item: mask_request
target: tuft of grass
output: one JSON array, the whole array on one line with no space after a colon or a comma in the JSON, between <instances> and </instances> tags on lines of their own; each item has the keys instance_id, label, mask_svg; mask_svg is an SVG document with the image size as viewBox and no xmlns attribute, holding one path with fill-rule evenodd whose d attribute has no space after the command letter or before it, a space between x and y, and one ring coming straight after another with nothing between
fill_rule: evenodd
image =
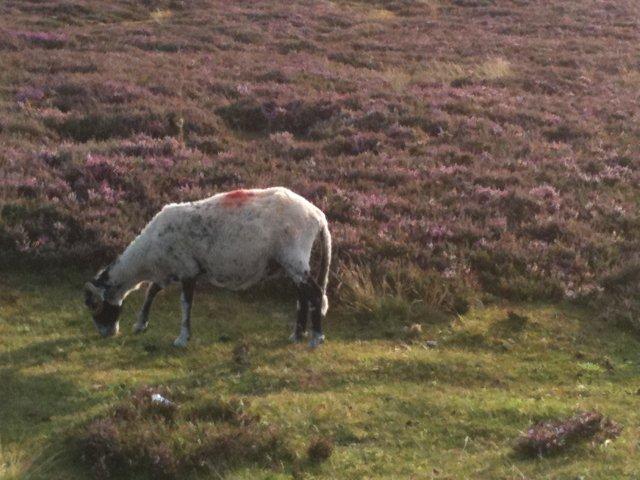
<instances>
[{"instance_id":1,"label":"tuft of grass","mask_svg":"<svg viewBox=\"0 0 640 480\"><path fill-rule=\"evenodd\" d=\"M373 21L387 21L396 18L395 13L389 10L381 8L372 8L367 10L366 18Z\"/></svg>"},{"instance_id":2,"label":"tuft of grass","mask_svg":"<svg viewBox=\"0 0 640 480\"><path fill-rule=\"evenodd\" d=\"M383 72L383 77L386 83L391 87L394 92L399 93L403 93L408 85L410 84L413 78L411 74L401 68L394 67L388 69Z\"/></svg>"},{"instance_id":3,"label":"tuft of grass","mask_svg":"<svg viewBox=\"0 0 640 480\"><path fill-rule=\"evenodd\" d=\"M416 269L402 265L387 265L380 271L367 266L354 264L344 268L341 273L340 299L343 305L362 316L368 316L373 319L383 319L390 316L406 320L429 314L429 312L465 313L469 308L469 303L457 287L445 281L438 274L426 275Z\"/></svg>"},{"instance_id":4,"label":"tuft of grass","mask_svg":"<svg viewBox=\"0 0 640 480\"><path fill-rule=\"evenodd\" d=\"M457 87L464 87L476 81L502 79L512 75L511 62L501 57L493 57L475 65L468 65L447 61L433 61L419 68L409 71L397 68L387 69L383 74L386 82L398 93L404 92L408 86L418 84L440 83L451 84Z\"/></svg>"},{"instance_id":5,"label":"tuft of grass","mask_svg":"<svg viewBox=\"0 0 640 480\"><path fill-rule=\"evenodd\" d=\"M171 10L165 9L157 9L152 12L151 11L150 17L154 22L158 23L162 23L166 21L167 19L171 18L173 14Z\"/></svg>"},{"instance_id":6,"label":"tuft of grass","mask_svg":"<svg viewBox=\"0 0 640 480\"><path fill-rule=\"evenodd\" d=\"M14 446L9 446L3 443L0 437L0 478L7 480L17 480L23 478L29 467L29 463L22 450Z\"/></svg>"},{"instance_id":7,"label":"tuft of grass","mask_svg":"<svg viewBox=\"0 0 640 480\"><path fill-rule=\"evenodd\" d=\"M494 57L484 61L474 69L474 74L481 79L493 80L505 78L512 75L512 67L510 62L504 58L500 57Z\"/></svg>"}]
</instances>

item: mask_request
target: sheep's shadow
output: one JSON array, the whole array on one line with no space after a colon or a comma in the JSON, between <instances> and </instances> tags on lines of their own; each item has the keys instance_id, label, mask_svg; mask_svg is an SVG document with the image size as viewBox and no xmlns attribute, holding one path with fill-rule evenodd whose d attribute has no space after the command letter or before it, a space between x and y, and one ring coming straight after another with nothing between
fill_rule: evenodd
<instances>
[{"instance_id":1,"label":"sheep's shadow","mask_svg":"<svg viewBox=\"0 0 640 480\"><path fill-rule=\"evenodd\" d=\"M34 342L19 348L0 352L0 367L9 365L16 369L21 368L33 367L45 364L51 361L57 361L66 359L69 354L82 348L85 337L81 335L76 335L67 337Z\"/></svg>"},{"instance_id":2,"label":"sheep's shadow","mask_svg":"<svg viewBox=\"0 0 640 480\"><path fill-rule=\"evenodd\" d=\"M33 374L22 373L18 368L2 368L0 372L0 406L0 437L4 442L9 443L31 437L36 437L50 429L50 424L54 417L58 418L84 411L99 401L91 400L88 396L84 395L72 380L60 375L47 373Z\"/></svg>"}]
</instances>

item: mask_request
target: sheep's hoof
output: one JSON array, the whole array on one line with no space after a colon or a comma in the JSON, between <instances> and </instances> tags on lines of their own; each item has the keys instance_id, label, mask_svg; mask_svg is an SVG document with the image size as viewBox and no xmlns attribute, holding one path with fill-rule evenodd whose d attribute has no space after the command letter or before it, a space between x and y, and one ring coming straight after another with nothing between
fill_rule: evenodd
<instances>
[{"instance_id":1,"label":"sheep's hoof","mask_svg":"<svg viewBox=\"0 0 640 480\"><path fill-rule=\"evenodd\" d=\"M133 327L133 332L134 334L138 334L143 332L147 329L148 323L142 323L136 322Z\"/></svg>"},{"instance_id":2,"label":"sheep's hoof","mask_svg":"<svg viewBox=\"0 0 640 480\"><path fill-rule=\"evenodd\" d=\"M289 341L293 343L300 343L301 341L309 335L306 331L300 334L296 332L293 332L289 337Z\"/></svg>"},{"instance_id":3,"label":"sheep's hoof","mask_svg":"<svg viewBox=\"0 0 640 480\"><path fill-rule=\"evenodd\" d=\"M318 347L320 345L325 342L325 337L323 334L319 334L313 331L312 336L312 337L309 343L309 346L314 349Z\"/></svg>"},{"instance_id":4,"label":"sheep's hoof","mask_svg":"<svg viewBox=\"0 0 640 480\"><path fill-rule=\"evenodd\" d=\"M186 348L188 344L188 339L184 337L180 336L174 340L173 345L178 348Z\"/></svg>"}]
</instances>

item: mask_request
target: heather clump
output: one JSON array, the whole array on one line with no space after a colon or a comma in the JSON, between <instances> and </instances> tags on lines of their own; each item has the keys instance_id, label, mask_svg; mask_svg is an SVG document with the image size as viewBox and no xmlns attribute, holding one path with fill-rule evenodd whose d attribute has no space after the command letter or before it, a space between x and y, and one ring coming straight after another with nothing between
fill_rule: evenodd
<instances>
[{"instance_id":1,"label":"heather clump","mask_svg":"<svg viewBox=\"0 0 640 480\"><path fill-rule=\"evenodd\" d=\"M286 131L300 135L306 134L316 123L327 120L340 111L340 107L332 102L324 100L312 102L307 102L300 100L296 100L283 104L272 102L259 103L254 100L243 100L218 109L218 113L228 124L234 128L251 132L269 132Z\"/></svg>"},{"instance_id":2,"label":"heather clump","mask_svg":"<svg viewBox=\"0 0 640 480\"><path fill-rule=\"evenodd\" d=\"M92 464L93 471L96 477L100 479L110 478L111 474L127 466L120 442L119 433L116 426L112 421L106 419L92 422L87 428L84 436L81 441L83 450L83 458Z\"/></svg>"},{"instance_id":3,"label":"heather clump","mask_svg":"<svg viewBox=\"0 0 640 480\"><path fill-rule=\"evenodd\" d=\"M637 256L630 255L625 265L614 269L601 277L597 284L593 284L581 291L576 291L575 295L589 305L599 310L601 318L606 322L612 322L636 330L640 329L640 262Z\"/></svg>"},{"instance_id":4,"label":"heather clump","mask_svg":"<svg viewBox=\"0 0 640 480\"><path fill-rule=\"evenodd\" d=\"M249 427L231 427L225 426L218 429L203 428L197 443L187 458L185 463L194 470L219 471L239 464L256 462L266 464L273 462L291 462L293 458L293 453L287 445L281 430L275 426L256 425Z\"/></svg>"},{"instance_id":5,"label":"heather clump","mask_svg":"<svg viewBox=\"0 0 640 480\"><path fill-rule=\"evenodd\" d=\"M198 399L197 403L185 414L186 418L195 421L220 422L225 422L238 425L258 421L260 418L247 412L250 405L249 400L237 396L226 397L218 396L218 397Z\"/></svg>"},{"instance_id":6,"label":"heather clump","mask_svg":"<svg viewBox=\"0 0 640 480\"><path fill-rule=\"evenodd\" d=\"M538 298L554 299L558 300L563 297L564 293L560 279L543 274L543 269L537 266L537 262L543 263L545 261L540 255L548 253L547 248L530 256L526 251L514 248L508 249L502 244L497 244L492 248L479 248L472 258L472 265L478 273L477 277L485 290L491 293L513 300L532 300Z\"/></svg>"},{"instance_id":7,"label":"heather clump","mask_svg":"<svg viewBox=\"0 0 640 480\"><path fill-rule=\"evenodd\" d=\"M61 48L68 42L69 36L64 32L27 31L16 31L12 34L18 38L29 42L35 46L46 48Z\"/></svg>"},{"instance_id":8,"label":"heather clump","mask_svg":"<svg viewBox=\"0 0 640 480\"><path fill-rule=\"evenodd\" d=\"M376 152L380 143L377 137L374 135L364 133L360 133L347 137L339 137L328 144L325 148L326 153L331 156L348 155L348 156L357 155L367 152Z\"/></svg>"},{"instance_id":9,"label":"heather clump","mask_svg":"<svg viewBox=\"0 0 640 480\"><path fill-rule=\"evenodd\" d=\"M521 435L516 444L515 449L525 455L534 456L550 455L558 452L575 444L591 439L595 442L601 443L607 440L614 439L620 435L623 428L611 420L604 417L598 412L591 411L577 414L572 417L560 420L553 420L540 422L534 425Z\"/></svg>"},{"instance_id":10,"label":"heather clump","mask_svg":"<svg viewBox=\"0 0 640 480\"><path fill-rule=\"evenodd\" d=\"M309 445L307 452L310 461L314 463L320 463L325 461L329 459L333 452L334 447L333 443L330 438L322 437L318 437L313 439Z\"/></svg>"},{"instance_id":11,"label":"heather clump","mask_svg":"<svg viewBox=\"0 0 640 480\"><path fill-rule=\"evenodd\" d=\"M235 397L198 399L196 404L185 410L170 398L175 395L170 389L143 387L121 402L106 414L91 421L79 431L74 440L82 459L92 470L96 478L103 479L116 478L133 472L150 473L160 478L173 478L198 472L204 474L219 473L231 468L258 463L266 466L292 462L295 455L284 434L278 426L259 421L259 416L248 413L246 400Z\"/></svg>"},{"instance_id":12,"label":"heather clump","mask_svg":"<svg viewBox=\"0 0 640 480\"><path fill-rule=\"evenodd\" d=\"M154 137L162 137L176 133L176 127L172 123L169 116L152 112L131 112L115 111L111 113L91 113L84 115L72 115L59 120L50 122L51 127L62 137L79 142L85 142L91 140L105 140L111 138L126 138L133 135L144 134Z\"/></svg>"},{"instance_id":13,"label":"heather clump","mask_svg":"<svg viewBox=\"0 0 640 480\"><path fill-rule=\"evenodd\" d=\"M128 156L149 157L156 156L177 157L181 152L182 146L178 140L172 137L155 138L145 135L141 135L121 141L114 149L114 151L122 154Z\"/></svg>"}]
</instances>

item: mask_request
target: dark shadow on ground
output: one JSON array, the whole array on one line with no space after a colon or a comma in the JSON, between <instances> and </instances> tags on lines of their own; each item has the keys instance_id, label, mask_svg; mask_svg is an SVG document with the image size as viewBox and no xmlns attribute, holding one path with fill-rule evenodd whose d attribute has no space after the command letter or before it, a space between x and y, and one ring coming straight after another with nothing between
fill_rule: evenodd
<instances>
[{"instance_id":1,"label":"dark shadow on ground","mask_svg":"<svg viewBox=\"0 0 640 480\"><path fill-rule=\"evenodd\" d=\"M68 415L83 411L97 402L83 395L73 382L54 374L47 374L29 375L22 373L16 369L6 368L0 370L0 436L3 442L9 443L22 440L29 437L35 437L50 428L49 424L54 417Z\"/></svg>"},{"instance_id":2,"label":"dark shadow on ground","mask_svg":"<svg viewBox=\"0 0 640 480\"><path fill-rule=\"evenodd\" d=\"M52 361L57 361L64 360L68 354L83 347L84 336L78 335L79 336L66 337L62 338L31 343L26 346L12 350L6 350L0 353L0 366L11 366L15 368L22 368L42 365Z\"/></svg>"}]
</instances>

